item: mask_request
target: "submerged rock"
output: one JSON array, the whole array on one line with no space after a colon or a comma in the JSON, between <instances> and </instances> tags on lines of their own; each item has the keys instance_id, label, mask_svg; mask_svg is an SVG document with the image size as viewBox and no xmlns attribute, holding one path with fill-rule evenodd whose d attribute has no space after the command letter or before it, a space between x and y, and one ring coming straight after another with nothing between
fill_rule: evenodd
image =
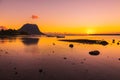
<instances>
[{"instance_id":1,"label":"submerged rock","mask_svg":"<svg viewBox=\"0 0 120 80\"><path fill-rule=\"evenodd\" d=\"M100 44L101 44L105 46L106 45L108 45L108 42L106 41L100 41L99 45Z\"/></svg>"},{"instance_id":2,"label":"submerged rock","mask_svg":"<svg viewBox=\"0 0 120 80\"><path fill-rule=\"evenodd\" d=\"M55 45L55 43L52 44Z\"/></svg>"},{"instance_id":3,"label":"submerged rock","mask_svg":"<svg viewBox=\"0 0 120 80\"><path fill-rule=\"evenodd\" d=\"M107 41L101 40L95 40L83 39L75 39L67 40L69 39L65 39L63 40L58 40L60 41L73 42L85 44L97 44L105 46L109 44Z\"/></svg>"},{"instance_id":4,"label":"submerged rock","mask_svg":"<svg viewBox=\"0 0 120 80\"><path fill-rule=\"evenodd\" d=\"M15 72L15 75L19 74L17 73L19 72Z\"/></svg>"},{"instance_id":5,"label":"submerged rock","mask_svg":"<svg viewBox=\"0 0 120 80\"><path fill-rule=\"evenodd\" d=\"M52 51L52 53L55 53L55 51Z\"/></svg>"},{"instance_id":6,"label":"submerged rock","mask_svg":"<svg viewBox=\"0 0 120 80\"><path fill-rule=\"evenodd\" d=\"M120 57L118 60L120 61Z\"/></svg>"},{"instance_id":7,"label":"submerged rock","mask_svg":"<svg viewBox=\"0 0 120 80\"><path fill-rule=\"evenodd\" d=\"M75 63L72 63L72 65L75 65Z\"/></svg>"},{"instance_id":8,"label":"submerged rock","mask_svg":"<svg viewBox=\"0 0 120 80\"><path fill-rule=\"evenodd\" d=\"M58 35L55 37L60 38L65 38L65 36L63 35Z\"/></svg>"},{"instance_id":9,"label":"submerged rock","mask_svg":"<svg viewBox=\"0 0 120 80\"><path fill-rule=\"evenodd\" d=\"M72 44L70 44L69 47L72 48L75 46Z\"/></svg>"},{"instance_id":10,"label":"submerged rock","mask_svg":"<svg viewBox=\"0 0 120 80\"><path fill-rule=\"evenodd\" d=\"M16 67L14 67L14 70L16 70Z\"/></svg>"},{"instance_id":11,"label":"submerged rock","mask_svg":"<svg viewBox=\"0 0 120 80\"><path fill-rule=\"evenodd\" d=\"M83 60L81 63L82 64L84 64Z\"/></svg>"},{"instance_id":12,"label":"submerged rock","mask_svg":"<svg viewBox=\"0 0 120 80\"><path fill-rule=\"evenodd\" d=\"M113 38L112 43L115 43L115 40Z\"/></svg>"},{"instance_id":13,"label":"submerged rock","mask_svg":"<svg viewBox=\"0 0 120 80\"><path fill-rule=\"evenodd\" d=\"M82 59L85 61L86 61L86 58Z\"/></svg>"},{"instance_id":14,"label":"submerged rock","mask_svg":"<svg viewBox=\"0 0 120 80\"><path fill-rule=\"evenodd\" d=\"M64 57L65 60L68 58Z\"/></svg>"},{"instance_id":15,"label":"submerged rock","mask_svg":"<svg viewBox=\"0 0 120 80\"><path fill-rule=\"evenodd\" d=\"M39 72L42 73L43 71L43 69L39 69Z\"/></svg>"},{"instance_id":16,"label":"submerged rock","mask_svg":"<svg viewBox=\"0 0 120 80\"><path fill-rule=\"evenodd\" d=\"M119 42L116 44L119 45Z\"/></svg>"},{"instance_id":17,"label":"submerged rock","mask_svg":"<svg viewBox=\"0 0 120 80\"><path fill-rule=\"evenodd\" d=\"M5 54L8 54L8 52L5 52Z\"/></svg>"},{"instance_id":18,"label":"submerged rock","mask_svg":"<svg viewBox=\"0 0 120 80\"><path fill-rule=\"evenodd\" d=\"M95 51L90 51L89 54L95 56L99 55L101 53L97 50L93 50Z\"/></svg>"}]
</instances>

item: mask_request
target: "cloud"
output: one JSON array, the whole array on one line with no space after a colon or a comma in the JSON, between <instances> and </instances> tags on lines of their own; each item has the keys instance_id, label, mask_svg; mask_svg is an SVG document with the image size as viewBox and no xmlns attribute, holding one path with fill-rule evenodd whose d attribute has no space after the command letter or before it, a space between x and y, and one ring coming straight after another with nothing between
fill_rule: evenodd
<instances>
[{"instance_id":1,"label":"cloud","mask_svg":"<svg viewBox=\"0 0 120 80\"><path fill-rule=\"evenodd\" d=\"M32 15L32 17L30 18L34 19L38 19L40 17L36 15Z\"/></svg>"}]
</instances>

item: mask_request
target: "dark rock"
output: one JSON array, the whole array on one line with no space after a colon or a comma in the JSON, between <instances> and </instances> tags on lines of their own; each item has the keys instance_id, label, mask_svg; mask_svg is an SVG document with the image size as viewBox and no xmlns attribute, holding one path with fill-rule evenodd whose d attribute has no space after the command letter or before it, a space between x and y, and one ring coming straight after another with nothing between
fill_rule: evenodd
<instances>
[{"instance_id":1,"label":"dark rock","mask_svg":"<svg viewBox=\"0 0 120 80\"><path fill-rule=\"evenodd\" d=\"M16 70L16 67L14 67L14 70Z\"/></svg>"},{"instance_id":2,"label":"dark rock","mask_svg":"<svg viewBox=\"0 0 120 80\"><path fill-rule=\"evenodd\" d=\"M84 70L87 72L88 72L88 69Z\"/></svg>"},{"instance_id":3,"label":"dark rock","mask_svg":"<svg viewBox=\"0 0 120 80\"><path fill-rule=\"evenodd\" d=\"M119 42L116 44L119 45Z\"/></svg>"},{"instance_id":4,"label":"dark rock","mask_svg":"<svg viewBox=\"0 0 120 80\"><path fill-rule=\"evenodd\" d=\"M15 72L15 75L19 74L17 73L19 72Z\"/></svg>"},{"instance_id":5,"label":"dark rock","mask_svg":"<svg viewBox=\"0 0 120 80\"><path fill-rule=\"evenodd\" d=\"M72 44L70 44L69 47L72 48L75 46Z\"/></svg>"},{"instance_id":6,"label":"dark rock","mask_svg":"<svg viewBox=\"0 0 120 80\"><path fill-rule=\"evenodd\" d=\"M52 44L55 45L55 43Z\"/></svg>"},{"instance_id":7,"label":"dark rock","mask_svg":"<svg viewBox=\"0 0 120 80\"><path fill-rule=\"evenodd\" d=\"M43 69L39 69L39 72L42 73L43 71Z\"/></svg>"},{"instance_id":8,"label":"dark rock","mask_svg":"<svg viewBox=\"0 0 120 80\"><path fill-rule=\"evenodd\" d=\"M65 36L63 35L58 35L55 37L60 38L65 38Z\"/></svg>"},{"instance_id":9,"label":"dark rock","mask_svg":"<svg viewBox=\"0 0 120 80\"><path fill-rule=\"evenodd\" d=\"M120 59L120 58L118 59L119 61Z\"/></svg>"},{"instance_id":10,"label":"dark rock","mask_svg":"<svg viewBox=\"0 0 120 80\"><path fill-rule=\"evenodd\" d=\"M5 54L8 54L8 52L5 52Z\"/></svg>"},{"instance_id":11,"label":"dark rock","mask_svg":"<svg viewBox=\"0 0 120 80\"><path fill-rule=\"evenodd\" d=\"M102 44L103 46L108 45L108 42L106 41L102 41L98 44Z\"/></svg>"},{"instance_id":12,"label":"dark rock","mask_svg":"<svg viewBox=\"0 0 120 80\"><path fill-rule=\"evenodd\" d=\"M33 34L42 35L44 33L41 32L36 24L25 24L17 31L21 32L25 32L27 34L31 34L29 35Z\"/></svg>"},{"instance_id":13,"label":"dark rock","mask_svg":"<svg viewBox=\"0 0 120 80\"><path fill-rule=\"evenodd\" d=\"M93 55L95 56L100 54L101 53L97 50L93 51L88 52L90 53L88 54Z\"/></svg>"},{"instance_id":14,"label":"dark rock","mask_svg":"<svg viewBox=\"0 0 120 80\"><path fill-rule=\"evenodd\" d=\"M75 65L75 63L72 63L72 65Z\"/></svg>"},{"instance_id":15,"label":"dark rock","mask_svg":"<svg viewBox=\"0 0 120 80\"><path fill-rule=\"evenodd\" d=\"M55 53L53 50L52 53Z\"/></svg>"},{"instance_id":16,"label":"dark rock","mask_svg":"<svg viewBox=\"0 0 120 80\"><path fill-rule=\"evenodd\" d=\"M95 40L83 39L70 39L72 40L68 39L64 39L66 40L58 40L60 41L73 42L85 44L96 44L103 45L104 46L110 44L106 41L102 40Z\"/></svg>"},{"instance_id":17,"label":"dark rock","mask_svg":"<svg viewBox=\"0 0 120 80\"><path fill-rule=\"evenodd\" d=\"M65 60L68 58L64 57Z\"/></svg>"},{"instance_id":18,"label":"dark rock","mask_svg":"<svg viewBox=\"0 0 120 80\"><path fill-rule=\"evenodd\" d=\"M85 57L83 60L86 61Z\"/></svg>"},{"instance_id":19,"label":"dark rock","mask_svg":"<svg viewBox=\"0 0 120 80\"><path fill-rule=\"evenodd\" d=\"M84 62L81 62L81 64L84 64Z\"/></svg>"},{"instance_id":20,"label":"dark rock","mask_svg":"<svg viewBox=\"0 0 120 80\"><path fill-rule=\"evenodd\" d=\"M112 43L115 43L115 40L113 38Z\"/></svg>"}]
</instances>

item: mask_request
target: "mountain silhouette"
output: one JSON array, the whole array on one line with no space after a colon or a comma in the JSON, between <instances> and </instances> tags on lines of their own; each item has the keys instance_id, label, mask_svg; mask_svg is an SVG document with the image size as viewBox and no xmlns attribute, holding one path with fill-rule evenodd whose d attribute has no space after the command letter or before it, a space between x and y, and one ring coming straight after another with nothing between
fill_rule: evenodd
<instances>
[{"instance_id":1,"label":"mountain silhouette","mask_svg":"<svg viewBox=\"0 0 120 80\"><path fill-rule=\"evenodd\" d=\"M22 32L23 32L31 35L32 34L42 35L44 33L41 32L36 24L32 24L26 23L28 24L25 24L17 31Z\"/></svg>"}]
</instances>

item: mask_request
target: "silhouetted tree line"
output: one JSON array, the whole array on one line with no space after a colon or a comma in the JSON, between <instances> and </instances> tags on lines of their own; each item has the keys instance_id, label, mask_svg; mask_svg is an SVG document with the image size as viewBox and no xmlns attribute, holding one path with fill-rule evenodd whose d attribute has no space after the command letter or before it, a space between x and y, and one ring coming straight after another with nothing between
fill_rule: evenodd
<instances>
[{"instance_id":1,"label":"silhouetted tree line","mask_svg":"<svg viewBox=\"0 0 120 80\"><path fill-rule=\"evenodd\" d=\"M20 32L17 30L13 29L3 30L4 29L0 30L0 35L28 35L28 33L26 32L22 32L24 31Z\"/></svg>"}]
</instances>

